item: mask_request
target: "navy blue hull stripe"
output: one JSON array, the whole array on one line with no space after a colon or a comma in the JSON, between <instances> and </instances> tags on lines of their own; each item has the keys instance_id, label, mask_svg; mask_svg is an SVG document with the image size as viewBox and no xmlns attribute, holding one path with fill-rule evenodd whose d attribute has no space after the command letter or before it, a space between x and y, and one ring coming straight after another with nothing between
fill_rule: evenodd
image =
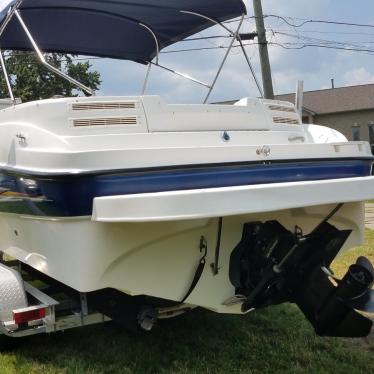
<instances>
[{"instance_id":1,"label":"navy blue hull stripe","mask_svg":"<svg viewBox=\"0 0 374 374\"><path fill-rule=\"evenodd\" d=\"M9 173L5 171L0 172L0 211L24 214L55 216L77 216L92 215L92 204L95 197L166 191L248 185L291 182L360 177L371 175L372 160L331 160L317 162L290 162L237 165L207 167L135 172L117 172L112 174L86 175L78 177L64 176L44 178L39 176L23 176Z\"/></svg>"}]
</instances>

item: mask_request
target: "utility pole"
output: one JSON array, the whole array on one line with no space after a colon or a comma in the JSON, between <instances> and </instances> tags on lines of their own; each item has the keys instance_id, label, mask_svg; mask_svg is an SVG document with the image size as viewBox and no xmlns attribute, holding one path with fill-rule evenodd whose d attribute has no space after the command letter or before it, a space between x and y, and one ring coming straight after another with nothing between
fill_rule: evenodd
<instances>
[{"instance_id":1,"label":"utility pole","mask_svg":"<svg viewBox=\"0 0 374 374\"><path fill-rule=\"evenodd\" d=\"M266 33L264 24L264 20L262 7L261 0L253 0L254 13L256 21L256 25L258 37L259 49L259 53L261 65L263 85L264 89L264 97L268 99L274 99L274 95L273 88L271 72L268 50L268 43L266 37Z\"/></svg>"}]
</instances>

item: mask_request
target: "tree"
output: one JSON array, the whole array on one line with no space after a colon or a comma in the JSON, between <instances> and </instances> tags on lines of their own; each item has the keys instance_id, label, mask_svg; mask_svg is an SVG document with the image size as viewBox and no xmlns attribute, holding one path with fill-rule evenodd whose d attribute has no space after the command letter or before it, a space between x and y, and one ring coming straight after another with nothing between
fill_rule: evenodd
<instances>
[{"instance_id":1,"label":"tree","mask_svg":"<svg viewBox=\"0 0 374 374\"><path fill-rule=\"evenodd\" d=\"M35 54L30 52L13 51L6 54L6 65L13 89L14 96L21 99L23 102L53 97L56 95L67 96L76 96L83 91L66 80L52 72L42 65ZM101 84L100 73L96 71L91 71L92 65L87 61L74 62L74 56L60 53L51 53L46 55L46 59L49 63L90 88L97 90ZM0 97L9 97L9 95L3 75L1 73L0 84Z\"/></svg>"}]
</instances>

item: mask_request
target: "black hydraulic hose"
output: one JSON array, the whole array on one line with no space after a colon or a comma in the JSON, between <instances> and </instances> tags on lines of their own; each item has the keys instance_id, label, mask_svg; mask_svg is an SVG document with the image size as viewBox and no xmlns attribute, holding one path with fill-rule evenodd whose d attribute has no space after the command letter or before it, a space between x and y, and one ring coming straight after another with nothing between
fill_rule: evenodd
<instances>
[{"instance_id":1,"label":"black hydraulic hose","mask_svg":"<svg viewBox=\"0 0 374 374\"><path fill-rule=\"evenodd\" d=\"M311 232L313 233L317 232L320 227L325 223L329 221L339 210L343 207L344 203L340 203L333 209L325 219L318 224L318 226Z\"/></svg>"},{"instance_id":2,"label":"black hydraulic hose","mask_svg":"<svg viewBox=\"0 0 374 374\"><path fill-rule=\"evenodd\" d=\"M222 231L223 222L223 218L219 216L218 225L217 240L216 244L215 253L215 259L213 264L211 265L212 269L214 275L217 275L219 270L219 260L221 243Z\"/></svg>"}]
</instances>

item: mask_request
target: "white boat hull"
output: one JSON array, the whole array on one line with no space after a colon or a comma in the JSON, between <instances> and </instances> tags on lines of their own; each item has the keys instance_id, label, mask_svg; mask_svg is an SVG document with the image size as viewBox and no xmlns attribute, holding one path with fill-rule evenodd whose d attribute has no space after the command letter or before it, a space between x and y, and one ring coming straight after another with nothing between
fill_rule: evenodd
<instances>
[{"instance_id":1,"label":"white boat hull","mask_svg":"<svg viewBox=\"0 0 374 374\"><path fill-rule=\"evenodd\" d=\"M207 264L197 286L186 302L222 313L241 313L240 305L226 306L225 302L235 294L235 289L229 278L229 261L232 250L240 240L244 223L248 222L276 220L293 232L296 225L302 228L306 234L318 225L336 205L329 205L291 209L271 212L224 217L218 275L214 275L210 267L214 260L215 249L217 238L217 218L206 218L165 222L144 222L112 223L94 222L88 217L69 219L52 219L4 214L0 214L0 229L2 236L0 250L9 255L63 283L81 292L88 292L105 288L114 288L131 295L146 295L178 302L183 299L190 286L200 258L199 245L200 236L204 236L208 242ZM362 243L364 232L364 211L362 203L347 203L335 216L331 223L340 229L349 229L354 230L343 248L350 248Z\"/></svg>"}]
</instances>

